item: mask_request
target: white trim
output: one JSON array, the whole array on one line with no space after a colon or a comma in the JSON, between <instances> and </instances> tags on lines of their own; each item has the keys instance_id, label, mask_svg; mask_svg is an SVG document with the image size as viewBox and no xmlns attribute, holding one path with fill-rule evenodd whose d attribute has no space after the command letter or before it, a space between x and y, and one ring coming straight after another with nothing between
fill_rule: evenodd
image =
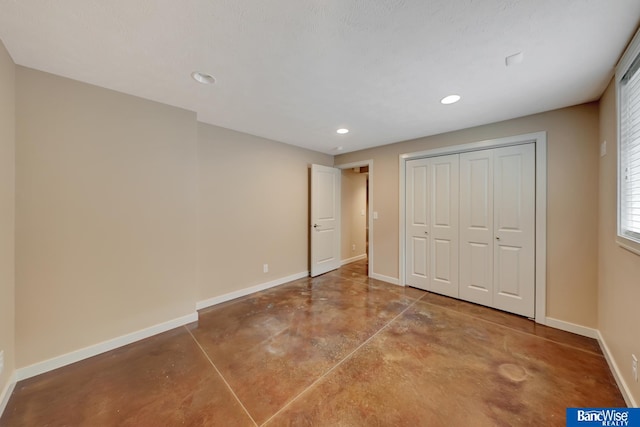
<instances>
[{"instance_id":1,"label":"white trim","mask_svg":"<svg viewBox=\"0 0 640 427\"><path fill-rule=\"evenodd\" d=\"M546 288L547 258L546 259L547 248L547 138L546 132L539 132L536 136L535 148L536 154L536 173L535 238L535 273L536 279L535 292L535 322L541 324L546 324Z\"/></svg>"},{"instance_id":2,"label":"white trim","mask_svg":"<svg viewBox=\"0 0 640 427\"><path fill-rule=\"evenodd\" d=\"M406 238L405 234L406 200L406 161L410 159L410 157L404 157L400 154L399 159L399 189L398 193L399 197L399 245L398 284L402 286L406 285L406 273L405 269L406 265L405 258L405 244Z\"/></svg>"},{"instance_id":3,"label":"white trim","mask_svg":"<svg viewBox=\"0 0 640 427\"><path fill-rule=\"evenodd\" d=\"M177 318L140 330L105 341L40 362L22 368L16 369L16 379L19 381L39 375L59 368L103 353L161 333L196 321L198 320L198 314L194 312L187 315Z\"/></svg>"},{"instance_id":4,"label":"white trim","mask_svg":"<svg viewBox=\"0 0 640 427\"><path fill-rule=\"evenodd\" d=\"M375 273L372 273L370 277L384 282L399 286L403 286L399 284L399 280L396 278L391 277Z\"/></svg>"},{"instance_id":5,"label":"white trim","mask_svg":"<svg viewBox=\"0 0 640 427\"><path fill-rule=\"evenodd\" d=\"M406 160L419 158L430 157L452 154L457 154L472 151L477 151L485 149L515 145L520 145L528 143L534 143L544 136L546 140L546 131L531 133L480 141L470 143L455 145L420 151L401 154L399 158Z\"/></svg>"},{"instance_id":6,"label":"white trim","mask_svg":"<svg viewBox=\"0 0 640 427\"><path fill-rule=\"evenodd\" d=\"M637 56L640 55L640 31L636 32L636 33L616 66L615 77L616 77L616 81L620 81L622 79Z\"/></svg>"},{"instance_id":7,"label":"white trim","mask_svg":"<svg viewBox=\"0 0 640 427\"><path fill-rule=\"evenodd\" d=\"M546 219L547 201L547 136L546 131L538 132L475 142L403 154L399 155L399 274L398 285L404 285L405 281L405 185L406 161L414 159L474 151L485 149L532 143L536 144L536 238L535 321L540 324L546 324L546 245L547 223Z\"/></svg>"},{"instance_id":8,"label":"white trim","mask_svg":"<svg viewBox=\"0 0 640 427\"><path fill-rule=\"evenodd\" d=\"M616 238L616 243L619 247L639 256L640 254L640 245L637 243L625 238L625 237L618 235Z\"/></svg>"},{"instance_id":9,"label":"white trim","mask_svg":"<svg viewBox=\"0 0 640 427\"><path fill-rule=\"evenodd\" d=\"M304 278L309 276L309 272L305 271L264 283L245 288L215 297L209 298L205 300L199 301L196 304L196 310L200 310L215 305L248 295L293 281L299 279Z\"/></svg>"},{"instance_id":10,"label":"white trim","mask_svg":"<svg viewBox=\"0 0 640 427\"><path fill-rule=\"evenodd\" d=\"M597 338L605 358L624 399L628 407L638 407L638 403L634 399L628 386L624 379L616 362L599 329L597 332Z\"/></svg>"},{"instance_id":11,"label":"white trim","mask_svg":"<svg viewBox=\"0 0 640 427\"><path fill-rule=\"evenodd\" d=\"M2 416L17 382L16 372L14 371L10 377L8 382L0 395L0 417Z\"/></svg>"},{"instance_id":12,"label":"white trim","mask_svg":"<svg viewBox=\"0 0 640 427\"><path fill-rule=\"evenodd\" d=\"M367 258L367 254L360 254L362 255L357 255L357 256L342 260L340 265L344 265L348 264L365 259Z\"/></svg>"},{"instance_id":13,"label":"white trim","mask_svg":"<svg viewBox=\"0 0 640 427\"><path fill-rule=\"evenodd\" d=\"M358 167L368 166L368 218L368 243L368 257L369 261L368 266L368 276L373 278L374 254L373 231L374 227L373 210L373 191L374 175L373 173L374 163L372 159L342 164L334 165L334 167L341 169L346 169Z\"/></svg>"},{"instance_id":14,"label":"white trim","mask_svg":"<svg viewBox=\"0 0 640 427\"><path fill-rule=\"evenodd\" d=\"M598 333L597 329L587 327L573 323L549 317L546 317L546 326L547 326L561 330L590 338L597 339L598 337Z\"/></svg>"},{"instance_id":15,"label":"white trim","mask_svg":"<svg viewBox=\"0 0 640 427\"><path fill-rule=\"evenodd\" d=\"M621 172L620 168L622 152L621 148L621 118L622 104L621 87L620 82L638 56L640 56L640 30L637 31L621 57L615 69L616 114L617 147L616 182L617 189L616 194L617 198L616 203L616 242L620 247L640 256L640 243L627 237L622 233L621 202Z\"/></svg>"}]
</instances>

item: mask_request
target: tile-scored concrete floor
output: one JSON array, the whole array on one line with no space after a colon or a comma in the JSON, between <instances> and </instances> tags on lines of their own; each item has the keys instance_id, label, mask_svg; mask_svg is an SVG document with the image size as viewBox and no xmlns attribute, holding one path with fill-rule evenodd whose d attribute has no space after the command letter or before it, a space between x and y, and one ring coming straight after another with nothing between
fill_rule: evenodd
<instances>
[{"instance_id":1,"label":"tile-scored concrete floor","mask_svg":"<svg viewBox=\"0 0 640 427\"><path fill-rule=\"evenodd\" d=\"M307 425L346 426L441 426L540 426L565 425L565 407L624 406L624 402L596 341L536 324L524 318L415 289L394 286L366 277L366 262L357 262L319 277L303 279L203 310L197 322L18 383L0 421L0 426L165 426L182 425L205 426Z\"/></svg>"}]
</instances>

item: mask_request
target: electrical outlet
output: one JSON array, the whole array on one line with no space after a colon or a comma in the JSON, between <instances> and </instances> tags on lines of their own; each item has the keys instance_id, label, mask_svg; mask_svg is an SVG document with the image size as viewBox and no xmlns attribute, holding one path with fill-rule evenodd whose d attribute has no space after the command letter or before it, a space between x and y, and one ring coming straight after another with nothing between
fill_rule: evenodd
<instances>
[{"instance_id":1,"label":"electrical outlet","mask_svg":"<svg viewBox=\"0 0 640 427\"><path fill-rule=\"evenodd\" d=\"M634 381L638 382L638 362L637 358L633 353L632 355L632 373L634 380Z\"/></svg>"},{"instance_id":2,"label":"electrical outlet","mask_svg":"<svg viewBox=\"0 0 640 427\"><path fill-rule=\"evenodd\" d=\"M4 351L0 351L0 374L2 374L4 367Z\"/></svg>"},{"instance_id":3,"label":"electrical outlet","mask_svg":"<svg viewBox=\"0 0 640 427\"><path fill-rule=\"evenodd\" d=\"M263 273L267 273L269 271L269 267L268 264L263 264Z\"/></svg>"},{"instance_id":4,"label":"electrical outlet","mask_svg":"<svg viewBox=\"0 0 640 427\"><path fill-rule=\"evenodd\" d=\"M356 249L356 245L354 244L352 244L352 251L355 251Z\"/></svg>"}]
</instances>

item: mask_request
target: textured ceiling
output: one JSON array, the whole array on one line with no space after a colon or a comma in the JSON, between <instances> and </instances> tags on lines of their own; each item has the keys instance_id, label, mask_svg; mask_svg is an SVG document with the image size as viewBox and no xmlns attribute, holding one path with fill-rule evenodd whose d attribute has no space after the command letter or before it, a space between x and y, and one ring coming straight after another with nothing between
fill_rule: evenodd
<instances>
[{"instance_id":1,"label":"textured ceiling","mask_svg":"<svg viewBox=\"0 0 640 427\"><path fill-rule=\"evenodd\" d=\"M166 0L0 0L0 37L17 64L195 111L200 121L332 154L339 145L345 152L507 119L598 99L612 75L613 67L640 22L640 0ZM194 71L210 72L218 82L207 87L194 82L189 75ZM515 66L505 67L505 56L523 51L525 61ZM462 102L443 107L438 100L452 92L462 95ZM336 128L349 127L349 135L336 135Z\"/></svg>"}]
</instances>

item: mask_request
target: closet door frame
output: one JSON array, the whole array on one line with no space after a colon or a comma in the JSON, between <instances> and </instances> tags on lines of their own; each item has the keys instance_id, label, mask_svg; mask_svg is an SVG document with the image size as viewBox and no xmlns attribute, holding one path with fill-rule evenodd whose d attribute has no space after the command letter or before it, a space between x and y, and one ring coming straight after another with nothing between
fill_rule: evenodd
<instances>
[{"instance_id":1,"label":"closet door frame","mask_svg":"<svg viewBox=\"0 0 640 427\"><path fill-rule=\"evenodd\" d=\"M535 143L535 166L536 170L535 183L536 187L535 192L535 302L535 322L541 324L547 324L546 313L546 242L547 182L547 136L546 131L482 141L403 154L399 156L399 284L404 286L406 282L405 267L405 195L406 185L405 180L406 162L413 159L459 153L531 143Z\"/></svg>"}]
</instances>

